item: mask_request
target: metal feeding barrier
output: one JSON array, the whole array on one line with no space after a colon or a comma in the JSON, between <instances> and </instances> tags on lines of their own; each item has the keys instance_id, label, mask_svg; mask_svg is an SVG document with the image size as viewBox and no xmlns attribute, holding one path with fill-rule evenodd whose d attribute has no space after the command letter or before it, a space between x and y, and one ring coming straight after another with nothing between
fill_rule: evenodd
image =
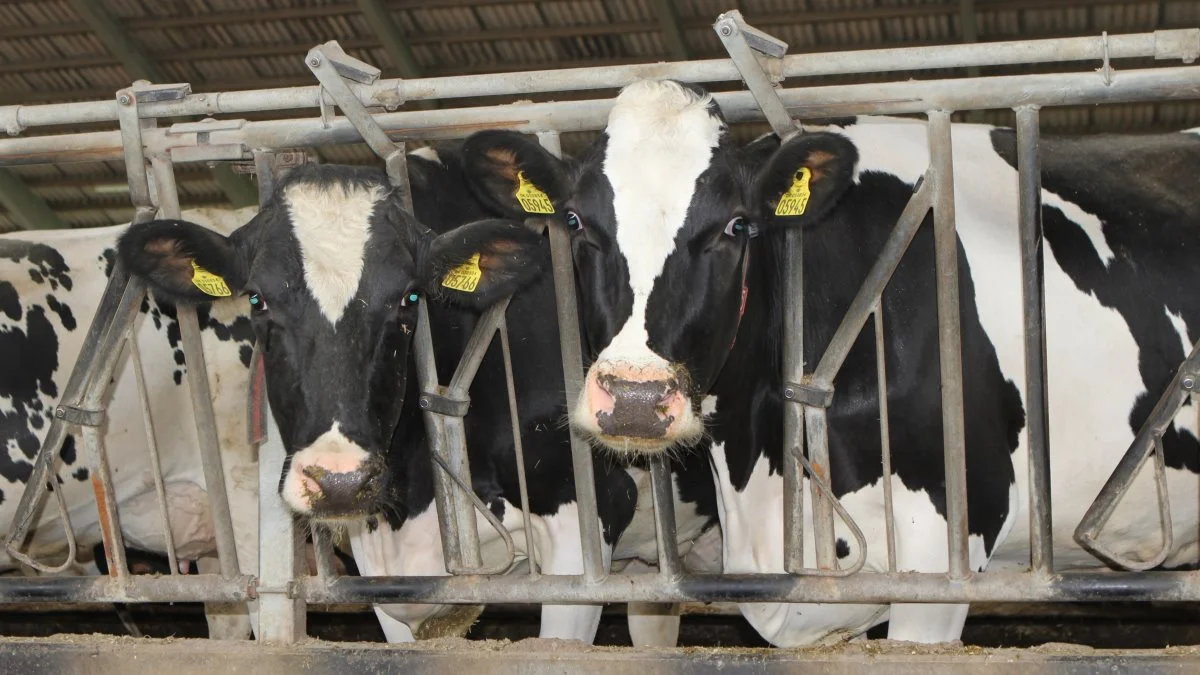
<instances>
[{"instance_id":1,"label":"metal feeding barrier","mask_svg":"<svg viewBox=\"0 0 1200 675\"><path fill-rule=\"evenodd\" d=\"M206 379L190 376L208 490L212 499L222 575L133 577L125 567L120 525L99 426L104 418L103 401L145 289L117 265L40 452L6 542L9 553L46 572L56 566L29 559L20 549L46 490L69 424L80 425L92 467L111 578L0 579L0 601L141 602L260 600L260 638L290 641L304 636L305 603L675 602L694 601L912 602L1162 600L1200 600L1200 577L1191 572L1055 572L1051 524L1038 111L1045 106L1200 98L1200 65L1112 71L1111 59L1142 57L1192 62L1200 56L1200 28L1132 35L785 56L787 45L747 25L736 10L719 16L714 28L731 59L531 73L400 80L379 79L379 70L347 55L335 42L316 47L304 57L319 86L195 95L188 85L135 85L118 93L115 101L0 108L0 123L16 138L0 139L0 165L124 159L138 221L179 215L172 168L176 163L253 160L264 200L280 167L279 153L294 147L366 141L412 209L403 141L452 138L490 127L534 133L550 152L560 155L559 132L602 129L613 101L601 99L408 112L369 112L417 100L614 88L648 77L695 82L744 81L748 90L713 94L730 122L765 119L782 138L803 132L795 120L839 115L924 113L928 120L930 163L825 352L810 372L802 361L802 303L789 303L784 320L784 574L696 575L683 570L676 547L670 470L659 460L650 464L660 575L609 575L603 561L591 448L572 432L571 445L582 542L582 575L541 575L535 558L527 576L499 574L512 568L516 555L512 537L472 491L462 418L469 409L468 388L494 335L501 336L525 524L530 518L505 318L506 298L485 312L447 385L438 378L424 303L414 342L422 409L435 465L435 497L447 577L335 577L328 533L316 528L318 575L300 569L299 532L275 493L284 457L265 450L260 459L260 550L264 550L257 579L239 572ZM971 572L968 556L965 432L951 141L951 112L1002 107L1016 111L1031 529L1031 572ZM933 210L948 539L948 573L900 572L896 565L881 296L924 218ZM827 412L838 372L867 321L873 320L877 357L888 572L860 573L870 543L831 490ZM1172 539L1160 437L1188 394L1200 387L1199 346L1187 359L1075 534L1078 541L1108 563L1141 571L1161 561L1127 561L1098 544L1099 532L1141 468L1154 456L1166 554ZM780 86L787 77L1082 60L1100 61L1100 71L793 88ZM561 223L545 219L552 255L567 406L574 404L584 380L569 236ZM319 118L264 121L210 120L157 127L158 117L241 113L318 107ZM786 233L786 297L803 298L803 233L797 228ZM205 372L195 312L179 309L189 373ZM483 566L477 522L480 513L503 538L508 556L498 564ZM28 127L118 121L120 130L18 137ZM835 554L835 517L843 522L859 545L857 558L841 566ZM805 476L810 485L815 568L804 567ZM59 495L54 491L72 553L75 539ZM171 541L160 480L160 510Z\"/></svg>"}]
</instances>

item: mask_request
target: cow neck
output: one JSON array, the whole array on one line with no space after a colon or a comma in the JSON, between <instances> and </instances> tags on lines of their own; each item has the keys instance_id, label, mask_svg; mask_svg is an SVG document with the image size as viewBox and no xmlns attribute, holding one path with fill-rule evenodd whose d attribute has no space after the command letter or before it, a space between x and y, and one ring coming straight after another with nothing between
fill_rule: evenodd
<instances>
[{"instance_id":1,"label":"cow neck","mask_svg":"<svg viewBox=\"0 0 1200 675\"><path fill-rule=\"evenodd\" d=\"M708 393L719 397L745 395L779 380L781 313L777 276L781 261L778 246L773 246L772 236L759 236L749 241L742 255L742 282L740 306L736 319L738 327L724 363Z\"/></svg>"}]
</instances>

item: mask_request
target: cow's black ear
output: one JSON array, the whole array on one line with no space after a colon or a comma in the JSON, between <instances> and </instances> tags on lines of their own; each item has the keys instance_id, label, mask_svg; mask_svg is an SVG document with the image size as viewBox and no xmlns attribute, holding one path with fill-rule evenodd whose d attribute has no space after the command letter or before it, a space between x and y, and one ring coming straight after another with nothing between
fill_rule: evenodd
<instances>
[{"instance_id":1,"label":"cow's black ear","mask_svg":"<svg viewBox=\"0 0 1200 675\"><path fill-rule=\"evenodd\" d=\"M801 134L782 144L766 162L756 176L754 194L762 222L793 226L802 226L817 222L833 207L851 184L858 157L857 149L847 137L836 133L821 132Z\"/></svg>"},{"instance_id":2,"label":"cow's black ear","mask_svg":"<svg viewBox=\"0 0 1200 675\"><path fill-rule=\"evenodd\" d=\"M515 132L499 130L489 130L475 133L464 141L462 148L464 171L473 191L487 205L497 213L509 218L521 218L554 214L568 196L568 165L540 146L536 141Z\"/></svg>"},{"instance_id":3,"label":"cow's black ear","mask_svg":"<svg viewBox=\"0 0 1200 675\"><path fill-rule=\"evenodd\" d=\"M425 263L425 287L431 295L458 304L480 309L487 307L500 298L516 292L536 279L549 265L548 247L541 236L517 221L494 219L465 224L432 240Z\"/></svg>"},{"instance_id":4,"label":"cow's black ear","mask_svg":"<svg viewBox=\"0 0 1200 675\"><path fill-rule=\"evenodd\" d=\"M133 274L143 278L160 297L177 302L199 302L217 299L239 293L246 282L243 262L236 249L224 235L191 222L176 220L159 220L131 225L118 242L118 254L123 265Z\"/></svg>"}]
</instances>

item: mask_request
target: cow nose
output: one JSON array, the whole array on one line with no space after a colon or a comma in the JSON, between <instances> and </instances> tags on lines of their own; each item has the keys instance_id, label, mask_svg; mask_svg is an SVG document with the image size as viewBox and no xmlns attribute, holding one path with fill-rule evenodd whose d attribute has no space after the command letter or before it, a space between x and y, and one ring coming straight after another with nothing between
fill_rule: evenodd
<instances>
[{"instance_id":1,"label":"cow nose","mask_svg":"<svg viewBox=\"0 0 1200 675\"><path fill-rule=\"evenodd\" d=\"M664 438L671 426L681 415L684 399L675 378L629 379L613 373L599 374L595 379L600 395L594 397L596 421L602 433L609 436L654 439Z\"/></svg>"},{"instance_id":2,"label":"cow nose","mask_svg":"<svg viewBox=\"0 0 1200 675\"><path fill-rule=\"evenodd\" d=\"M302 475L308 479L305 483L308 499L313 515L320 517L355 515L368 513L379 494L382 472L378 464L372 461L368 461L361 464L357 469L345 471L335 471L317 464L309 465L301 468Z\"/></svg>"}]
</instances>

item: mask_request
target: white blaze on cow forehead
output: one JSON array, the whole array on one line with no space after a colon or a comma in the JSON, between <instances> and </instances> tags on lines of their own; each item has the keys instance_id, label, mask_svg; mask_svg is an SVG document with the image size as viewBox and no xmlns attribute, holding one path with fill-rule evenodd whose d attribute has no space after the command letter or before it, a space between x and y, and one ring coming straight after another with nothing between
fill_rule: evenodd
<instances>
[{"instance_id":1,"label":"white blaze on cow forehead","mask_svg":"<svg viewBox=\"0 0 1200 675\"><path fill-rule=\"evenodd\" d=\"M661 361L649 349L645 313L650 292L675 244L676 233L683 227L699 175L709 166L725 124L707 110L712 96L700 96L671 81L638 81L626 87L617 98L606 128L608 139L602 171L611 183L618 249L626 259L633 296L633 309L630 318L599 357L646 362Z\"/></svg>"},{"instance_id":2,"label":"white blaze on cow forehead","mask_svg":"<svg viewBox=\"0 0 1200 675\"><path fill-rule=\"evenodd\" d=\"M293 231L299 243L303 264L304 278L322 313L332 324L336 324L356 292L362 276L366 243L370 235L370 220L376 204L386 192L382 185L369 188L339 184L294 183L284 190L284 200L287 205Z\"/></svg>"}]
</instances>

